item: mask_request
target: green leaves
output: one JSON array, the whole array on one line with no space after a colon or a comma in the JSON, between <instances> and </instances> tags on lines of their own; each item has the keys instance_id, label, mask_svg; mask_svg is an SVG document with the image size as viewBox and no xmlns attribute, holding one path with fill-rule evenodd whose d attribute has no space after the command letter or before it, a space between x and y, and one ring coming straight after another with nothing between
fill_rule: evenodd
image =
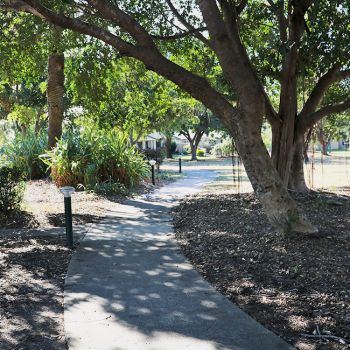
<instances>
[{"instance_id":1,"label":"green leaves","mask_svg":"<svg viewBox=\"0 0 350 350\"><path fill-rule=\"evenodd\" d=\"M66 131L56 147L42 156L43 161L50 166L51 170L52 176L57 186L70 185L76 186L80 184L85 187L94 188L99 188L98 184L109 182L122 184L128 187L133 186L141 180L149 175L149 168L142 156L135 147L129 145L126 138L127 136L114 129L98 129L95 124L85 122Z\"/></svg>"},{"instance_id":2,"label":"green leaves","mask_svg":"<svg viewBox=\"0 0 350 350\"><path fill-rule=\"evenodd\" d=\"M20 125L25 126L33 125L35 121L36 117L36 112L34 108L20 105L16 105L8 116L8 120L11 121L16 122Z\"/></svg>"}]
</instances>

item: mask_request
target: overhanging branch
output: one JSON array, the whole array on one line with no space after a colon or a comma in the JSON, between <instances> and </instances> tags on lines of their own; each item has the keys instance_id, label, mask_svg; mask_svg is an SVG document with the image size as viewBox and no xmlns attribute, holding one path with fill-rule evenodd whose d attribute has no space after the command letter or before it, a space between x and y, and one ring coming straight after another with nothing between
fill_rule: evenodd
<instances>
[{"instance_id":1,"label":"overhanging branch","mask_svg":"<svg viewBox=\"0 0 350 350\"><path fill-rule=\"evenodd\" d=\"M0 10L7 11L13 11L24 12L34 14L34 15L43 19L42 15L29 5L23 1L19 0L3 0L4 4L0 4Z\"/></svg>"},{"instance_id":2,"label":"overhanging branch","mask_svg":"<svg viewBox=\"0 0 350 350\"><path fill-rule=\"evenodd\" d=\"M176 34L168 36L155 35L151 35L152 38L156 40L174 40L186 37L199 32L206 30L206 27L203 27L199 28L195 28L186 32Z\"/></svg>"},{"instance_id":3,"label":"overhanging branch","mask_svg":"<svg viewBox=\"0 0 350 350\"><path fill-rule=\"evenodd\" d=\"M118 6L113 4L109 1L105 0L87 0L87 2L91 7L95 9L106 19L111 21L118 26L127 32L137 41L140 46L145 46L156 47L149 33L132 17L125 12L121 10Z\"/></svg>"},{"instance_id":4,"label":"overhanging branch","mask_svg":"<svg viewBox=\"0 0 350 350\"><path fill-rule=\"evenodd\" d=\"M211 47L211 43L210 42L202 33L194 31L197 29L191 25L180 13L173 4L171 0L166 0L166 2L174 15L178 20L188 31L192 31L195 37L201 41L208 46Z\"/></svg>"},{"instance_id":5,"label":"overhanging branch","mask_svg":"<svg viewBox=\"0 0 350 350\"><path fill-rule=\"evenodd\" d=\"M348 109L346 102L338 105L330 105L320 109L321 110L316 111L317 108L322 101L330 86L334 83L350 77L350 70L340 70L340 65L336 64L325 74L321 77L315 86L310 95L298 117L297 128L298 132L304 133L311 127L319 120L329 114L342 112L342 108ZM338 111L339 107L341 109Z\"/></svg>"},{"instance_id":6,"label":"overhanging branch","mask_svg":"<svg viewBox=\"0 0 350 350\"><path fill-rule=\"evenodd\" d=\"M325 74L320 78L315 86L312 91L303 108L298 117L299 119L306 118L312 114L316 109L321 102L323 98L331 84L337 80L337 73L339 73L340 65L336 64Z\"/></svg>"},{"instance_id":7,"label":"overhanging branch","mask_svg":"<svg viewBox=\"0 0 350 350\"><path fill-rule=\"evenodd\" d=\"M239 4L236 6L236 10L237 14L241 14L239 13L243 12L247 5L248 4L248 0L241 0Z\"/></svg>"},{"instance_id":8,"label":"overhanging branch","mask_svg":"<svg viewBox=\"0 0 350 350\"><path fill-rule=\"evenodd\" d=\"M139 44L132 44L103 28L76 18L69 17L56 12L42 5L40 0L23 0L29 7L29 11L35 15L44 19L49 22L61 27L94 37L102 41L116 49L120 54L132 57L144 63L148 70L151 70L171 81L188 93L194 98L201 102L214 113L221 116L221 120L226 127L236 134L235 122L240 116L241 111L230 103L222 94L212 87L206 79L195 74L176 64L160 53L156 46L151 44L147 41L145 45ZM149 35L150 41L154 41L141 25L132 18L137 27L129 28L129 18L125 17L122 13L120 18L115 18L115 24L122 26L124 30L134 37L141 41L142 37ZM91 2L91 9L98 10ZM100 4L104 2L101 0L94 0ZM117 10L116 14L119 15Z\"/></svg>"},{"instance_id":9,"label":"overhanging branch","mask_svg":"<svg viewBox=\"0 0 350 350\"><path fill-rule=\"evenodd\" d=\"M334 114L345 112L346 110L350 109L350 99L347 100L339 104L332 105L328 105L311 114L307 120L303 119L297 124L297 129L298 135L302 135L306 133L308 129L309 129L313 126L319 121L323 118L329 115Z\"/></svg>"}]
</instances>

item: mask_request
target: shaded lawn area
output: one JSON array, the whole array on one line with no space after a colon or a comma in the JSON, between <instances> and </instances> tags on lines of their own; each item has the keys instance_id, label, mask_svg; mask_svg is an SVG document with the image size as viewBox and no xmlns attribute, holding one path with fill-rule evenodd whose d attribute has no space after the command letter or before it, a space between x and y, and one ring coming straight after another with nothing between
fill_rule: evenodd
<instances>
[{"instance_id":1,"label":"shaded lawn area","mask_svg":"<svg viewBox=\"0 0 350 350\"><path fill-rule=\"evenodd\" d=\"M306 350L342 350L350 348L350 343L346 345L346 340L350 340L350 197L326 193L313 192L308 195L297 197L298 201L311 220L320 227L321 238L286 238L275 233L262 212L261 207L254 195L250 193L240 194L203 194L184 200L173 212L177 239L184 253L202 275L220 291L261 323L299 349ZM318 332L325 335L340 337L339 339L316 339L304 337L303 333L311 335Z\"/></svg>"}]
</instances>

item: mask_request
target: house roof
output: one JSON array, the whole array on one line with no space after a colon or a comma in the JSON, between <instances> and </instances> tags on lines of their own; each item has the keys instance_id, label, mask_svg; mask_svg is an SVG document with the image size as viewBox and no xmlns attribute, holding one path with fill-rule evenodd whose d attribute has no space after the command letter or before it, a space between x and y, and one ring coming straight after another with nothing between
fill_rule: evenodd
<instances>
[{"instance_id":1,"label":"house roof","mask_svg":"<svg viewBox=\"0 0 350 350\"><path fill-rule=\"evenodd\" d=\"M146 136L146 138L149 138L157 140L165 138L163 136L163 135L157 132L153 133L152 133Z\"/></svg>"},{"instance_id":2,"label":"house roof","mask_svg":"<svg viewBox=\"0 0 350 350\"><path fill-rule=\"evenodd\" d=\"M157 141L165 138L164 137L161 133L155 132L150 134L149 134L142 137L141 137L139 141L152 141L156 140Z\"/></svg>"}]
</instances>

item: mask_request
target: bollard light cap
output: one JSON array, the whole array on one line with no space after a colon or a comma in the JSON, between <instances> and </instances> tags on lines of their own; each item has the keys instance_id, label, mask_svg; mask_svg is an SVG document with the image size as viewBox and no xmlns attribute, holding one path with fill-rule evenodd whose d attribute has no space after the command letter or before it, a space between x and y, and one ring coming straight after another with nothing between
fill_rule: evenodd
<instances>
[{"instance_id":1,"label":"bollard light cap","mask_svg":"<svg viewBox=\"0 0 350 350\"><path fill-rule=\"evenodd\" d=\"M70 186L64 186L59 189L60 191L64 196L65 197L71 197L71 195L75 192L75 188Z\"/></svg>"},{"instance_id":2,"label":"bollard light cap","mask_svg":"<svg viewBox=\"0 0 350 350\"><path fill-rule=\"evenodd\" d=\"M149 159L149 163L152 167L153 166L156 164L156 160L152 159L150 161Z\"/></svg>"}]
</instances>

